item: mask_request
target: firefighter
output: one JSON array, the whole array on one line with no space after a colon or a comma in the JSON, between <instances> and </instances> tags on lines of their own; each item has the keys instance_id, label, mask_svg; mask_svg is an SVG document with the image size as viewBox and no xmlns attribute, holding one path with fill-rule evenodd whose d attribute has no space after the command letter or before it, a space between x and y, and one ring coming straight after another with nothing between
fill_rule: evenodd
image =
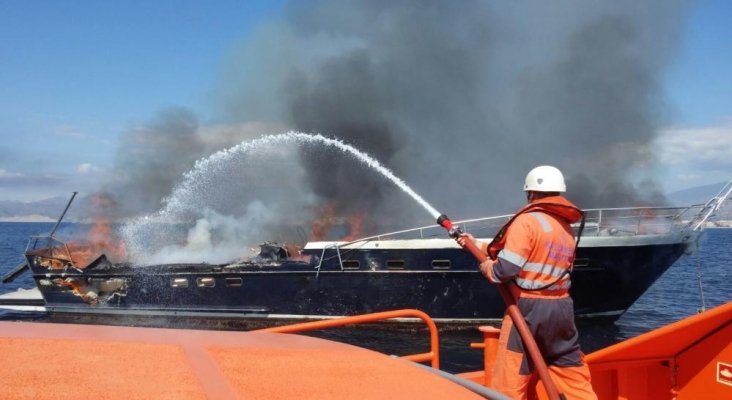
<instances>
[{"instance_id":1,"label":"firefighter","mask_svg":"<svg viewBox=\"0 0 732 400\"><path fill-rule=\"evenodd\" d=\"M539 165L527 174L524 187L528 203L505 224L490 244L479 242L472 235L464 234L456 240L461 246L470 239L490 257L480 265L481 273L493 284L509 283L509 288L535 339L559 392L565 394L568 399L597 399L590 384L590 373L581 353L574 318L573 302L569 294L570 276L576 245L571 224L583 220L582 211L560 194L567 191L563 175L556 167ZM504 316L494 368L492 387L516 399L526 399L529 385L534 371L519 334L508 315Z\"/></svg>"}]
</instances>

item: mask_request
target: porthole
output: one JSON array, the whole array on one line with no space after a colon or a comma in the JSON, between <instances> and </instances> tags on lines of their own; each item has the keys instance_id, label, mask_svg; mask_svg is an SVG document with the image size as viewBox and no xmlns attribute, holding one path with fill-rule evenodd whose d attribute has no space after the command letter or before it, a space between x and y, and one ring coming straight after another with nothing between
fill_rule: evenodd
<instances>
[{"instance_id":1,"label":"porthole","mask_svg":"<svg viewBox=\"0 0 732 400\"><path fill-rule=\"evenodd\" d=\"M388 269L404 269L405 265L405 261L403 260L386 260L386 265Z\"/></svg>"},{"instance_id":2,"label":"porthole","mask_svg":"<svg viewBox=\"0 0 732 400\"><path fill-rule=\"evenodd\" d=\"M171 279L171 287L176 288L187 288L188 286L188 279L186 278L175 278Z\"/></svg>"},{"instance_id":3,"label":"porthole","mask_svg":"<svg viewBox=\"0 0 732 400\"><path fill-rule=\"evenodd\" d=\"M214 278L210 277L201 277L203 278L198 278L196 279L196 283L198 287L213 287L215 286L215 282Z\"/></svg>"},{"instance_id":4,"label":"porthole","mask_svg":"<svg viewBox=\"0 0 732 400\"><path fill-rule=\"evenodd\" d=\"M445 260L432 260L432 268L435 269L450 269L451 265L451 260L447 259Z\"/></svg>"},{"instance_id":5,"label":"porthole","mask_svg":"<svg viewBox=\"0 0 732 400\"><path fill-rule=\"evenodd\" d=\"M241 287L243 283L243 282L242 278L236 277L228 277L225 279L225 283L227 287Z\"/></svg>"},{"instance_id":6,"label":"porthole","mask_svg":"<svg viewBox=\"0 0 732 400\"><path fill-rule=\"evenodd\" d=\"M589 258L576 258L573 263L573 266L576 267L584 267L589 266Z\"/></svg>"},{"instance_id":7,"label":"porthole","mask_svg":"<svg viewBox=\"0 0 732 400\"><path fill-rule=\"evenodd\" d=\"M346 269L352 270L359 269L360 265L360 261L358 260L344 260L342 263L343 268Z\"/></svg>"}]
</instances>

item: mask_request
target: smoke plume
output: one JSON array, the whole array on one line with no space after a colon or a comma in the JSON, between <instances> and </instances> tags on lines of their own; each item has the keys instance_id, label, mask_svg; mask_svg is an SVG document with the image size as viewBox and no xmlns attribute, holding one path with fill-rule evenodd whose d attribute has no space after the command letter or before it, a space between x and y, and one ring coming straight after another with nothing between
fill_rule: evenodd
<instances>
[{"instance_id":1,"label":"smoke plume","mask_svg":"<svg viewBox=\"0 0 732 400\"><path fill-rule=\"evenodd\" d=\"M244 140L252 139L265 134L279 133L284 130L283 126L271 123L251 122L225 125L201 126L192 110L178 107L172 107L161 111L150 121L130 129L122 135L117 151L114 170L102 191L115 199L115 208L108 207L107 216L118 218L133 216L142 213L150 213L160 208L171 193L175 185L183 179L183 174L193 168L195 161L210 155L219 150L233 146ZM246 171L241 171L244 182ZM235 187L244 186L238 182ZM222 181L220 185L225 186L226 182Z\"/></svg>"},{"instance_id":2,"label":"smoke plume","mask_svg":"<svg viewBox=\"0 0 732 400\"><path fill-rule=\"evenodd\" d=\"M686 8L684 2L598 2L592 1L516 2L362 1L319 1L290 4L284 17L260 27L254 39L243 44L228 61L223 107L230 120L272 118L302 130L338 137L374 155L428 199L450 214L473 216L494 212L508 212L520 206L522 182L527 171L536 165L551 164L563 170L568 179L569 197L584 207L633 206L663 199L653 185L654 153L650 146L666 110L658 80L672 58ZM405 215L399 193L389 190L377 177L355 173L350 162L323 157L303 159L311 187L323 201L336 202L343 211L364 210L373 216L397 201L402 207L399 217L430 221L420 210Z\"/></svg>"},{"instance_id":3,"label":"smoke plume","mask_svg":"<svg viewBox=\"0 0 732 400\"><path fill-rule=\"evenodd\" d=\"M547 164L559 167L568 179L568 197L583 207L616 207L663 203L663 198L653 181L655 170L653 141L667 111L660 80L674 54L687 8L686 1L572 1L540 2L319 0L288 3L281 17L261 24L225 58L219 86L219 126L202 128L189 110L167 110L145 127L131 131L123 141L118 157L118 177L108 190L120 197L119 204L134 204L135 211L158 209L176 184L197 159L240 141L290 129L338 138L374 156L441 211L456 219L511 212L521 206L524 175L534 166ZM252 209L267 216L268 228L317 216L320 205L334 207L340 215L365 215L364 234L434 222L430 215L377 174L328 149L270 149L273 159L239 159L203 180L191 196L200 196L183 214L189 213L188 244L218 242L209 234L227 226L224 219L251 221ZM272 239L272 233L266 230L233 233L238 237Z\"/></svg>"}]
</instances>

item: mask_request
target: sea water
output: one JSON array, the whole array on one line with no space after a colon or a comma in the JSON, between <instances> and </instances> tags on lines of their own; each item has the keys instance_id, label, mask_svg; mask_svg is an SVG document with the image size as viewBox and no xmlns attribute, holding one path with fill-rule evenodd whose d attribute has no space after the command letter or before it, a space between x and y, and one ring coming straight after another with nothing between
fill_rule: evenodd
<instances>
[{"instance_id":1,"label":"sea water","mask_svg":"<svg viewBox=\"0 0 732 400\"><path fill-rule=\"evenodd\" d=\"M720 305L732 300L732 254L729 250L732 243L732 229L707 229L701 238L697 252L689 256L684 256L650 287L646 293L615 323L601 323L581 320L578 324L583 350L587 353L695 314L702 308L700 282L706 309ZM429 344L428 335L422 330L410 332L349 328L318 335L371 348L391 354L421 353L427 351ZM452 372L459 372L481 368L482 363L482 352L469 348L469 343L481 341L481 337L477 330L447 331L441 330L441 360L443 368ZM0 274L4 274L22 261L22 254L31 235L47 233L54 224L34 223L0 223ZM34 286L30 275L27 271L10 284L0 284L0 293L15 291L18 287L29 288ZM46 319L43 314L22 314L15 312L0 311L0 318L8 320L29 319ZM63 223L59 233L60 237L67 234L82 235L88 226Z\"/></svg>"}]
</instances>

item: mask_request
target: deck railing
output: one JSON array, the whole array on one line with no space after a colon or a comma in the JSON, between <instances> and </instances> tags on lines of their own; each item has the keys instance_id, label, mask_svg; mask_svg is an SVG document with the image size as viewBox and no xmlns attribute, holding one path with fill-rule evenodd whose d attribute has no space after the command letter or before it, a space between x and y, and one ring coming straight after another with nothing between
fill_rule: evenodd
<instances>
[{"instance_id":1,"label":"deck railing","mask_svg":"<svg viewBox=\"0 0 732 400\"><path fill-rule=\"evenodd\" d=\"M585 209L585 225L582 236L626 236L650 234L663 234L685 229L693 229L696 222L704 212L706 205L695 205L686 207L637 207L593 209ZM493 237L501 226L507 222L513 215L510 214L483 218L455 221L464 231L479 237ZM367 240L382 240L428 238L446 238L443 228L436 225L426 226L383 234L361 239L355 242ZM579 230L579 223L574 225L575 231Z\"/></svg>"},{"instance_id":2,"label":"deck railing","mask_svg":"<svg viewBox=\"0 0 732 400\"><path fill-rule=\"evenodd\" d=\"M26 246L25 254L29 254L42 256L51 259L56 259L66 261L73 262L70 250L67 243L49 235L33 235Z\"/></svg>"},{"instance_id":3,"label":"deck railing","mask_svg":"<svg viewBox=\"0 0 732 400\"><path fill-rule=\"evenodd\" d=\"M414 309L400 309L402 310L387 311L341 318L308 322L256 330L256 332L291 333L298 333L307 331L320 330L381 321L399 318L419 318L427 325L430 335L430 352L401 356L405 359L416 362L430 362L433 368L439 369L439 337L437 328L433 320L424 312Z\"/></svg>"}]
</instances>

